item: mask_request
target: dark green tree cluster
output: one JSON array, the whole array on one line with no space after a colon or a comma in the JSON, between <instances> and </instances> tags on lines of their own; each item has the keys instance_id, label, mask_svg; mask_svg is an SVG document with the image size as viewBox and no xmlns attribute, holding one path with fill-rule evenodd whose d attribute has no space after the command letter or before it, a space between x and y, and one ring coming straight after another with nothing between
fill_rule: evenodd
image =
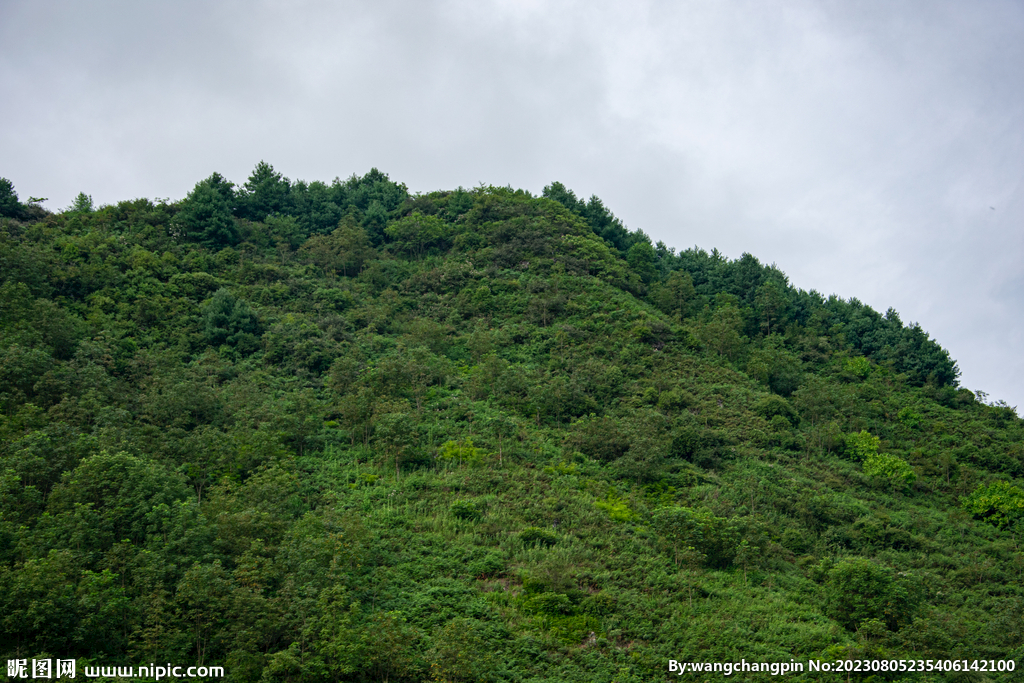
<instances>
[{"instance_id":1,"label":"dark green tree cluster","mask_svg":"<svg viewBox=\"0 0 1024 683\"><path fill-rule=\"evenodd\" d=\"M650 243L649 239L639 231L631 233L622 222L607 209L600 198L592 195L587 202L577 198L574 192L559 182L554 182L544 188L542 195L557 202L587 222L593 232L615 248L621 256L626 256L634 245L640 242Z\"/></svg>"},{"instance_id":2,"label":"dark green tree cluster","mask_svg":"<svg viewBox=\"0 0 1024 683\"><path fill-rule=\"evenodd\" d=\"M30 220L42 218L47 213L39 204L47 199L33 197L26 203L20 202L13 183L8 178L0 178L0 218L8 218L24 220Z\"/></svg>"},{"instance_id":3,"label":"dark green tree cluster","mask_svg":"<svg viewBox=\"0 0 1024 683\"><path fill-rule=\"evenodd\" d=\"M214 249L236 245L240 238L235 219L256 223L268 223L275 238L297 242L296 246L312 235L332 232L344 216L351 214L376 244L384 239L384 228L391 216L409 197L405 186L391 182L386 175L374 169L361 178L354 176L344 182L337 179L330 185L318 181L311 183L300 181L294 183L261 160L244 185L238 188L217 173L198 183L191 193L181 202L176 221L186 239Z\"/></svg>"},{"instance_id":4,"label":"dark green tree cluster","mask_svg":"<svg viewBox=\"0 0 1024 683\"><path fill-rule=\"evenodd\" d=\"M22 206L18 199L18 196L11 181L6 178L0 178L0 217L17 218L21 216L22 210Z\"/></svg>"}]
</instances>

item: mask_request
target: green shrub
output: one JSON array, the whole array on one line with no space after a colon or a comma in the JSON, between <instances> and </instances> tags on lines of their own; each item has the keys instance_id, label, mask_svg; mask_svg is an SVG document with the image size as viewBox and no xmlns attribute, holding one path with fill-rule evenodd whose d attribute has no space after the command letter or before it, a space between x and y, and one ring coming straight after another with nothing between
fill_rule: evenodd
<instances>
[{"instance_id":1,"label":"green shrub","mask_svg":"<svg viewBox=\"0 0 1024 683\"><path fill-rule=\"evenodd\" d=\"M603 616L611 614L615 611L618 601L614 596L604 591L589 596L584 599L581 604L581 608L585 613L597 616Z\"/></svg>"},{"instance_id":2,"label":"green shrub","mask_svg":"<svg viewBox=\"0 0 1024 683\"><path fill-rule=\"evenodd\" d=\"M800 419L799 415L789 402L780 396L774 395L770 395L759 400L754 404L753 409L755 413L770 421L776 416L780 416L786 419L791 425L795 426L799 423Z\"/></svg>"},{"instance_id":3,"label":"green shrub","mask_svg":"<svg viewBox=\"0 0 1024 683\"><path fill-rule=\"evenodd\" d=\"M674 436L669 449L669 453L672 457L688 461L692 461L703 445L703 440L700 433L696 428L688 427L682 429Z\"/></svg>"},{"instance_id":4,"label":"green shrub","mask_svg":"<svg viewBox=\"0 0 1024 683\"><path fill-rule=\"evenodd\" d=\"M450 462L467 463L471 465L475 465L482 462L486 454L485 450L475 447L471 438L458 441L447 440L442 446L439 455L443 460Z\"/></svg>"},{"instance_id":5,"label":"green shrub","mask_svg":"<svg viewBox=\"0 0 1024 683\"><path fill-rule=\"evenodd\" d=\"M808 539L806 534L798 529L788 528L783 533L781 539L781 545L796 554L806 554L811 548L811 543Z\"/></svg>"},{"instance_id":6,"label":"green shrub","mask_svg":"<svg viewBox=\"0 0 1024 683\"><path fill-rule=\"evenodd\" d=\"M870 374L870 363L866 357L858 356L847 360L844 364L843 369L843 374L849 377L860 379L864 379Z\"/></svg>"},{"instance_id":7,"label":"green shrub","mask_svg":"<svg viewBox=\"0 0 1024 683\"><path fill-rule=\"evenodd\" d=\"M693 396L684 391L674 390L669 390L660 393L657 403L659 409L665 412L676 412L693 404Z\"/></svg>"},{"instance_id":8,"label":"green shrub","mask_svg":"<svg viewBox=\"0 0 1024 683\"><path fill-rule=\"evenodd\" d=\"M897 419L903 424L909 427L914 428L919 427L921 420L921 416L908 406L908 407L901 408L897 414Z\"/></svg>"},{"instance_id":9,"label":"green shrub","mask_svg":"<svg viewBox=\"0 0 1024 683\"><path fill-rule=\"evenodd\" d=\"M259 348L260 328L257 318L245 301L235 299L227 289L221 288L203 308L203 332L206 343L216 347L225 344L235 347L243 354L253 353Z\"/></svg>"},{"instance_id":10,"label":"green shrub","mask_svg":"<svg viewBox=\"0 0 1024 683\"><path fill-rule=\"evenodd\" d=\"M558 539L556 534L548 530L537 527L528 527L518 534L520 539L527 547L542 546L549 547L557 543Z\"/></svg>"},{"instance_id":11,"label":"green shrub","mask_svg":"<svg viewBox=\"0 0 1024 683\"><path fill-rule=\"evenodd\" d=\"M789 396L799 387L802 377L800 362L796 355L785 349L780 336L776 334L766 339L762 347L754 350L750 355L747 363L746 370L748 375L766 385L775 394L782 396Z\"/></svg>"},{"instance_id":12,"label":"green shrub","mask_svg":"<svg viewBox=\"0 0 1024 683\"><path fill-rule=\"evenodd\" d=\"M624 455L630 449L630 442L618 421L614 418L607 416L599 418L592 414L574 421L566 437L566 444L574 450L580 451L587 456L601 461L610 462Z\"/></svg>"},{"instance_id":13,"label":"green shrub","mask_svg":"<svg viewBox=\"0 0 1024 683\"><path fill-rule=\"evenodd\" d=\"M504 560L500 554L494 552L490 552L482 558L471 562L468 566L469 573L474 576L479 578L495 576L503 572L505 568Z\"/></svg>"},{"instance_id":14,"label":"green shrub","mask_svg":"<svg viewBox=\"0 0 1024 683\"><path fill-rule=\"evenodd\" d=\"M864 473L877 480L885 480L893 490L905 490L910 488L916 479L916 475L911 466L904 459L888 454L870 454L864 462Z\"/></svg>"},{"instance_id":15,"label":"green shrub","mask_svg":"<svg viewBox=\"0 0 1024 683\"><path fill-rule=\"evenodd\" d=\"M456 518L467 521L475 521L480 519L481 515L480 511L474 503L469 501L455 501L450 507L450 511Z\"/></svg>"},{"instance_id":16,"label":"green shrub","mask_svg":"<svg viewBox=\"0 0 1024 683\"><path fill-rule=\"evenodd\" d=\"M902 574L898 576L890 569L863 558L853 558L836 563L827 574L826 585L827 608L830 615L847 629L855 631L864 620L877 619L883 621L893 631L910 622L916 605L919 600L917 587L910 576Z\"/></svg>"},{"instance_id":17,"label":"green shrub","mask_svg":"<svg viewBox=\"0 0 1024 683\"><path fill-rule=\"evenodd\" d=\"M988 485L981 485L962 501L962 507L977 518L982 519L999 528L1003 528L1012 524L1024 516L1024 490L1005 481L998 481Z\"/></svg>"},{"instance_id":18,"label":"green shrub","mask_svg":"<svg viewBox=\"0 0 1024 683\"><path fill-rule=\"evenodd\" d=\"M667 507L656 511L653 516L652 523L656 531L679 564L686 556L702 558L707 565L719 568L727 567L732 561L739 538L738 532L728 519L715 516L707 510L699 510L687 507Z\"/></svg>"},{"instance_id":19,"label":"green shrub","mask_svg":"<svg viewBox=\"0 0 1024 683\"><path fill-rule=\"evenodd\" d=\"M862 429L859 433L852 433L847 435L845 440L846 450L855 460L862 461L878 453L880 438Z\"/></svg>"},{"instance_id":20,"label":"green shrub","mask_svg":"<svg viewBox=\"0 0 1024 683\"><path fill-rule=\"evenodd\" d=\"M617 496L613 493L609 493L605 500L599 500L594 503L597 507L606 511L614 522L626 522L634 520L637 516L635 512L630 508L626 500Z\"/></svg>"},{"instance_id":21,"label":"green shrub","mask_svg":"<svg viewBox=\"0 0 1024 683\"><path fill-rule=\"evenodd\" d=\"M551 616L569 615L574 611L572 603L566 595L555 593L542 593L527 598L525 605L528 611L538 614L543 614Z\"/></svg>"}]
</instances>

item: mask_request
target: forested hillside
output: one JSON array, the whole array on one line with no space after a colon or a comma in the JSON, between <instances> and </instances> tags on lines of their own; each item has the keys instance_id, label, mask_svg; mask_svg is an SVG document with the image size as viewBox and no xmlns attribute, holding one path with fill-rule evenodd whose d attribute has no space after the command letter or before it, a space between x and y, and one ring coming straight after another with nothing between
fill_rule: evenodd
<instances>
[{"instance_id":1,"label":"forested hillside","mask_svg":"<svg viewBox=\"0 0 1024 683\"><path fill-rule=\"evenodd\" d=\"M84 193L64 212L50 214L0 180L0 648L5 658L76 658L80 664L224 665L228 681L610 681L705 680L668 673L668 660L778 662L851 659L1019 660L1024 656L1024 522L1024 426L1013 410L958 386L956 363L921 328L856 301L801 290L750 254L735 261L697 248L678 251L627 228L595 196L586 202L555 182L541 196L494 186L415 195L377 170L341 182L292 182L262 162L240 187L215 173L179 202L134 200L97 208ZM1013 681L1020 673L863 673L851 680ZM795 680L846 681L848 674L806 673Z\"/></svg>"}]
</instances>

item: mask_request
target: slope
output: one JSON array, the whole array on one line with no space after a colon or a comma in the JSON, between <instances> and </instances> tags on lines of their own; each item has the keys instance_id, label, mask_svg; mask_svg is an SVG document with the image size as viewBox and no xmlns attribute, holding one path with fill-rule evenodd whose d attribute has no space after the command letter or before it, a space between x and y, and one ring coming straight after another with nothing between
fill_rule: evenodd
<instances>
[{"instance_id":1,"label":"slope","mask_svg":"<svg viewBox=\"0 0 1024 683\"><path fill-rule=\"evenodd\" d=\"M179 203L128 202L93 210L89 201L59 215L10 209L0 245L2 498L0 532L2 648L9 658L59 657L106 664L159 661L223 665L230 680L659 680L670 660L777 662L852 659L1019 660L1022 642L1020 530L1024 431L1014 411L957 388L955 363L922 329L849 300L802 291L748 254L734 261L695 248L678 253L622 225L595 197L585 203L556 182L541 196L494 186L413 196L378 171L329 184L292 182L262 162L241 188L214 173ZM955 674L883 672L878 680L954 680ZM845 674L807 673L806 680L845 680ZM1013 673L994 671L987 680L1013 680Z\"/></svg>"}]
</instances>

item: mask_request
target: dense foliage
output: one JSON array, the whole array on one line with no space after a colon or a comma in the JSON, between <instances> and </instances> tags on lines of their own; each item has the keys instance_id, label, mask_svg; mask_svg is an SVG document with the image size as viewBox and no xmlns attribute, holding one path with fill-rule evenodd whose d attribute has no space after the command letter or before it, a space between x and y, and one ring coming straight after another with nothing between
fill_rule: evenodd
<instances>
[{"instance_id":1,"label":"dense foliage","mask_svg":"<svg viewBox=\"0 0 1024 683\"><path fill-rule=\"evenodd\" d=\"M1024 551L1024 426L1010 407L987 404L957 384L957 365L923 330L857 302L795 289L777 268L698 249L678 252L624 227L596 197L585 202L556 182L540 196L495 186L416 195L378 171L329 184L292 182L262 162L241 187L214 173L179 202L128 201L96 208L86 194L58 215L19 201L9 180L0 183L0 647L6 657L76 657L81 665L168 662L224 665L232 681L645 681L666 679L668 659L707 661L873 658L1017 659L1024 657ZM845 675L814 673L805 680L845 680ZM913 681L959 679L914 674ZM1011 681L1010 673L971 680Z\"/></svg>"}]
</instances>

